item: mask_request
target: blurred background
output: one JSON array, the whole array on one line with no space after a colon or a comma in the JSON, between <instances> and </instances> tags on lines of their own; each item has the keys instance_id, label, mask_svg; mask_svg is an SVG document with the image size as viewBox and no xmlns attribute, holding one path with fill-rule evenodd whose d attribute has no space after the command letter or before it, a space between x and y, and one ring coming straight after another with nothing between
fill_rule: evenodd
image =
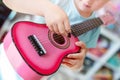
<instances>
[{"instance_id":1,"label":"blurred background","mask_svg":"<svg viewBox=\"0 0 120 80\"><path fill-rule=\"evenodd\" d=\"M47 79L50 80L85 80L120 80L120 0L114 0L105 5L105 7L99 11L98 10L98 14L101 14L102 12L102 10L108 10L112 12L116 20L117 21L113 24L108 25L104 27L102 27L100 36L98 41L97 46L96 48L90 48L87 54L85 59L84 64L81 71L77 72L70 72L69 70L62 68L55 74L54 74ZM6 34L10 29L15 22L23 20L30 21L35 21L35 22L39 21L36 16L35 16L24 14L19 13L12 11L5 6L2 2L1 0L0 1L0 42L1 44Z\"/></svg>"}]
</instances>

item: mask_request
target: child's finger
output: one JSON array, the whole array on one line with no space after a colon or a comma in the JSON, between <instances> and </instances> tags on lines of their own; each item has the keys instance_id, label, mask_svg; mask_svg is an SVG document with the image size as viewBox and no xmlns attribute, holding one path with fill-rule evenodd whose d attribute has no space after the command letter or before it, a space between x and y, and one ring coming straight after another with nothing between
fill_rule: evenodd
<instances>
[{"instance_id":1,"label":"child's finger","mask_svg":"<svg viewBox=\"0 0 120 80\"><path fill-rule=\"evenodd\" d=\"M81 58L81 60L87 51L86 45L82 42L80 41L78 42L75 43L75 44L80 47L81 47L80 50L80 52L75 54L70 54L66 56L69 58Z\"/></svg>"},{"instance_id":2,"label":"child's finger","mask_svg":"<svg viewBox=\"0 0 120 80\"><path fill-rule=\"evenodd\" d=\"M80 47L80 53L86 53L87 52L87 48L85 44L86 43L84 43L81 41L77 42L75 44Z\"/></svg>"},{"instance_id":3,"label":"child's finger","mask_svg":"<svg viewBox=\"0 0 120 80\"><path fill-rule=\"evenodd\" d=\"M75 59L83 57L79 54L81 53L74 53L76 54L71 54L67 55L67 58L70 58L73 59L71 58Z\"/></svg>"},{"instance_id":4,"label":"child's finger","mask_svg":"<svg viewBox=\"0 0 120 80\"><path fill-rule=\"evenodd\" d=\"M56 24L54 24L53 27L55 33L60 34L60 33Z\"/></svg>"},{"instance_id":5,"label":"child's finger","mask_svg":"<svg viewBox=\"0 0 120 80\"><path fill-rule=\"evenodd\" d=\"M64 63L68 63L72 65L73 65L77 62L76 61L75 59L65 58L64 58L62 62Z\"/></svg>"},{"instance_id":6,"label":"child's finger","mask_svg":"<svg viewBox=\"0 0 120 80\"><path fill-rule=\"evenodd\" d=\"M60 34L67 36L67 34L65 30L65 25L63 23L59 23L58 26L58 27Z\"/></svg>"},{"instance_id":7,"label":"child's finger","mask_svg":"<svg viewBox=\"0 0 120 80\"><path fill-rule=\"evenodd\" d=\"M65 28L65 30L68 32L66 33L71 33L71 29L68 19L64 22Z\"/></svg>"}]
</instances>

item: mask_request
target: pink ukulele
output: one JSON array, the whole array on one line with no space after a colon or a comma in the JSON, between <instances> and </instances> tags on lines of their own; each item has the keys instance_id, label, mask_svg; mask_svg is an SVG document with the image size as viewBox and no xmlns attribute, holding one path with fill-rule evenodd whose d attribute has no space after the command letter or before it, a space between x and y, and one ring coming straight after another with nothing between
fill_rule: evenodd
<instances>
[{"instance_id":1,"label":"pink ukulele","mask_svg":"<svg viewBox=\"0 0 120 80\"><path fill-rule=\"evenodd\" d=\"M63 58L68 54L77 52L80 48L75 45L75 42L78 41L77 35L78 36L84 33L101 25L108 21L104 21L105 19L101 17L100 19L99 17L97 18L91 19L78 24L72 25L71 27L72 33L71 38L60 35L58 35L50 31L49 30L45 24L39 24L31 22L23 21L18 22L14 24L11 30L6 36L4 40L4 48L6 52L6 54L9 60L18 74L24 79L27 80L40 80L38 79L42 76L40 75L48 75L52 74L57 71L61 63ZM107 18L111 17L109 16L105 17Z\"/></svg>"}]
</instances>

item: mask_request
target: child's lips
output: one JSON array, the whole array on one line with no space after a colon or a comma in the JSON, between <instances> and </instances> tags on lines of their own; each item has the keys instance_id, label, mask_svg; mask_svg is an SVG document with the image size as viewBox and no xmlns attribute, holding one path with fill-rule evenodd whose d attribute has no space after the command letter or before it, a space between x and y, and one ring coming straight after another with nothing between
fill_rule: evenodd
<instances>
[{"instance_id":1,"label":"child's lips","mask_svg":"<svg viewBox=\"0 0 120 80\"><path fill-rule=\"evenodd\" d=\"M91 6L86 4L84 4L85 7L90 8L91 8Z\"/></svg>"}]
</instances>

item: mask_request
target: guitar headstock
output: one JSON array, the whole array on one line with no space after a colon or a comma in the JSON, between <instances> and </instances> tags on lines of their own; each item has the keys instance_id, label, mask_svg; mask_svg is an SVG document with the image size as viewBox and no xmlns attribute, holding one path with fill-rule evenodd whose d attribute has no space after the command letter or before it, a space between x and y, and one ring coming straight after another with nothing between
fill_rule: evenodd
<instances>
[{"instance_id":1,"label":"guitar headstock","mask_svg":"<svg viewBox=\"0 0 120 80\"><path fill-rule=\"evenodd\" d=\"M115 23L115 19L113 15L111 14L113 13L108 12L107 13L101 16L100 17L101 20L103 21L104 25L112 24Z\"/></svg>"}]
</instances>

